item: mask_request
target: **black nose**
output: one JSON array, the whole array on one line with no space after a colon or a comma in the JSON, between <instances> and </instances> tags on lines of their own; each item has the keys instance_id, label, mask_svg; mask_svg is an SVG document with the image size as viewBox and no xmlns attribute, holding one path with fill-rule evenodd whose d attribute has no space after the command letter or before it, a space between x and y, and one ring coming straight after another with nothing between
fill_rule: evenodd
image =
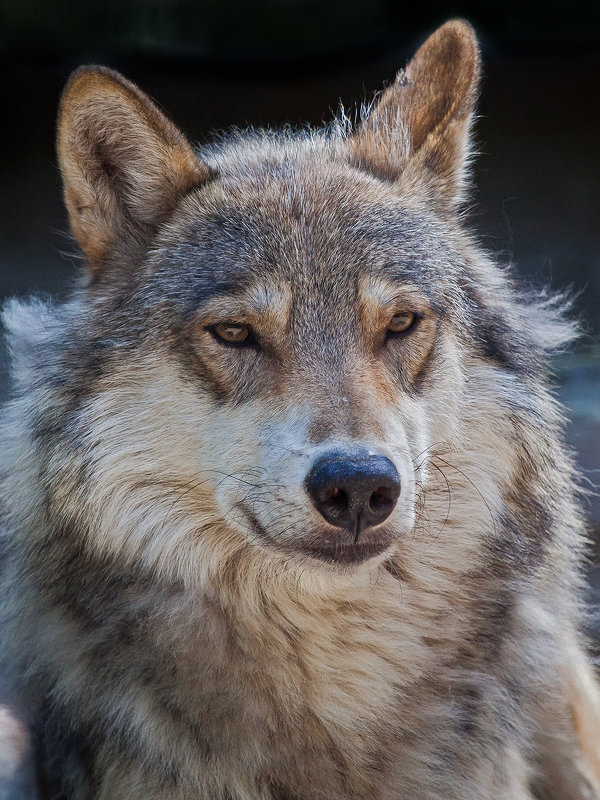
<instances>
[{"instance_id":1,"label":"black nose","mask_svg":"<svg viewBox=\"0 0 600 800\"><path fill-rule=\"evenodd\" d=\"M330 524L358 532L363 528L380 524L390 515L400 495L401 483L396 468L388 458L379 454L357 454L336 452L326 454L317 461L308 474L305 483L306 489L315 507Z\"/></svg>"}]
</instances>

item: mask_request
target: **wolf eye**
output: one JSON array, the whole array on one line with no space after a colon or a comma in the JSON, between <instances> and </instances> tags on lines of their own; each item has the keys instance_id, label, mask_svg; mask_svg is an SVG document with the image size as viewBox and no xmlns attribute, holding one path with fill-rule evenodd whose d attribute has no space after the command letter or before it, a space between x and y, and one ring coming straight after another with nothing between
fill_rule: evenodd
<instances>
[{"instance_id":1,"label":"wolf eye","mask_svg":"<svg viewBox=\"0 0 600 800\"><path fill-rule=\"evenodd\" d=\"M231 322L225 322L212 326L210 329L214 336L226 343L236 345L247 343L251 340L251 332L249 327L244 325Z\"/></svg>"},{"instance_id":2,"label":"wolf eye","mask_svg":"<svg viewBox=\"0 0 600 800\"><path fill-rule=\"evenodd\" d=\"M388 332L394 334L404 333L410 330L415 324L418 318L414 312L407 311L399 313L393 316L388 326Z\"/></svg>"}]
</instances>

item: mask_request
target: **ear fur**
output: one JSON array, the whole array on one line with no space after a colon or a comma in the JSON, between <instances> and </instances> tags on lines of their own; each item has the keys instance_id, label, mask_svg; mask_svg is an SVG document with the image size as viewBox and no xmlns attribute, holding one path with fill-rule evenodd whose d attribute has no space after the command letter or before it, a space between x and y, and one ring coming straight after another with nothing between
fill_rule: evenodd
<instances>
[{"instance_id":1,"label":"ear fur","mask_svg":"<svg viewBox=\"0 0 600 800\"><path fill-rule=\"evenodd\" d=\"M398 73L395 83L384 91L379 100L350 142L353 163L383 179L398 183L405 190L416 190L424 185L431 199L442 209L450 208L462 200L469 142L469 131L476 99L480 72L479 48L474 30L465 20L450 20L427 39L405 69Z\"/></svg>"},{"instance_id":2,"label":"ear fur","mask_svg":"<svg viewBox=\"0 0 600 800\"><path fill-rule=\"evenodd\" d=\"M89 260L93 273L98 273L111 257L139 251L158 224L170 214L181 197L210 178L210 169L199 160L183 135L136 86L114 71L103 67L83 67L73 73L64 90L59 111L57 147L64 185L64 195L72 231Z\"/></svg>"}]
</instances>

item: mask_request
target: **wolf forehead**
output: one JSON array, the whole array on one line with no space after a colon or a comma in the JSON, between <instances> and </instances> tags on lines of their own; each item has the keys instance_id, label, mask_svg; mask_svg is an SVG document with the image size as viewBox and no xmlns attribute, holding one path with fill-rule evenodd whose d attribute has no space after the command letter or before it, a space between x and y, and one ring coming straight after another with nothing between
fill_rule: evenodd
<instances>
[{"instance_id":1,"label":"wolf forehead","mask_svg":"<svg viewBox=\"0 0 600 800\"><path fill-rule=\"evenodd\" d=\"M294 141L289 141L290 154L282 155L280 162L255 163L189 195L181 204L173 219L164 227L145 271L140 275L148 292L177 304L187 314L216 297L231 295L255 295L255 305L293 304L295 308L320 306L338 315L365 296L384 305L393 304L398 293L400 303L407 291L419 294L440 315L456 300L456 288L466 270L446 228L433 214L410 207L390 187L343 164L330 164L318 149L293 161Z\"/></svg>"}]
</instances>

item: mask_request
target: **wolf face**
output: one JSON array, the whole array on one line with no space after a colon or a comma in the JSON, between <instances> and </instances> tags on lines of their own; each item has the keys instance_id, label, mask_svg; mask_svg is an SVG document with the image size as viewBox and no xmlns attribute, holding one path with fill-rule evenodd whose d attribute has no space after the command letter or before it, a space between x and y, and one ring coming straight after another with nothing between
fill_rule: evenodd
<instances>
[{"instance_id":1,"label":"wolf face","mask_svg":"<svg viewBox=\"0 0 600 800\"><path fill-rule=\"evenodd\" d=\"M258 544L333 562L358 562L385 552L413 527L417 482L426 483L428 449L434 441L448 440L452 408L447 398L460 382L458 342L463 336L460 311L434 286L448 287L461 262L430 230L441 226L395 198L392 191L349 167L330 165L320 185L302 158L286 165L287 177L274 174L247 179L240 194L225 185L187 199L148 263L143 296L153 296L169 328L155 315L143 334L161 347L151 329L156 326L170 346L166 357L177 367L180 392L191 396L189 415L195 422L194 453L181 454L184 461L215 465L211 488L220 516ZM428 387L428 370L436 363L436 386Z\"/></svg>"}]
</instances>

